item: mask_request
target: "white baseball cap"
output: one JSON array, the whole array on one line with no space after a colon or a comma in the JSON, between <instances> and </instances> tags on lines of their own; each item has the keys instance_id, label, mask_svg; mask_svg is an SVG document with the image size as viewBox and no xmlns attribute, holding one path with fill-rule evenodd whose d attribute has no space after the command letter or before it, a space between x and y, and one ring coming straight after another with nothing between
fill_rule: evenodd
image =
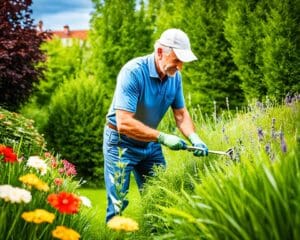
<instances>
[{"instance_id":1,"label":"white baseball cap","mask_svg":"<svg viewBox=\"0 0 300 240\"><path fill-rule=\"evenodd\" d=\"M197 60L197 58L192 51L191 48L189 39L186 33L179 29L172 28L167 30L162 33L158 42L163 45L169 47L171 47L174 51L178 59L183 62L190 62L196 60Z\"/></svg>"}]
</instances>

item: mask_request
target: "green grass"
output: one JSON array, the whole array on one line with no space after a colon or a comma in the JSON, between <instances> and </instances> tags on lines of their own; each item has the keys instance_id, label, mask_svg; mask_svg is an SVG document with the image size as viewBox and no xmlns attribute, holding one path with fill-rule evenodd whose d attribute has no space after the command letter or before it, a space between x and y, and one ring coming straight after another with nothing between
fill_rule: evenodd
<instances>
[{"instance_id":1,"label":"green grass","mask_svg":"<svg viewBox=\"0 0 300 240\"><path fill-rule=\"evenodd\" d=\"M97 226L102 225L104 224L107 204L106 195L106 190L104 189L96 189L84 188L80 188L79 191L82 196L86 196L87 197L91 200L92 206L94 210L95 215L94 220L92 224ZM123 214L125 216L132 217L130 218L136 219L139 217L141 209L140 208L140 202L141 198L134 178L132 175L131 179L129 192L127 196L129 203L128 207L125 210Z\"/></svg>"}]
</instances>

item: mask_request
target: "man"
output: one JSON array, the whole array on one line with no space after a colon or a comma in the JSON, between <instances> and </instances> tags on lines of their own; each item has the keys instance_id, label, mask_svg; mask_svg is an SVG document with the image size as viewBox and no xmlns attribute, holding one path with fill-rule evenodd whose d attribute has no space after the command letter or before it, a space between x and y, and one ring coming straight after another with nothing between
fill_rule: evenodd
<instances>
[{"instance_id":1,"label":"man","mask_svg":"<svg viewBox=\"0 0 300 240\"><path fill-rule=\"evenodd\" d=\"M173 110L175 120L177 126L183 135L188 138L193 145L204 149L194 151L194 156L205 156L209 153L206 145L195 132L194 126L190 116L185 106L182 85L182 80L180 72L184 62L190 62L197 59L191 50L189 38L184 32L178 29L167 29L156 42L154 48L154 52L150 55L134 59L125 64L118 75L116 88L111 106L107 115L107 123L104 130L103 149L105 165L104 170L105 180L108 202L106 221L109 221L113 216L118 214L128 205L128 201L123 201L122 197L127 193L129 187L130 173L133 171L138 187L141 190L145 181L145 177L153 175L153 166L160 166L165 167L166 163L162 153L161 144L166 146L173 150L177 150L186 149L187 144L184 140L177 136L161 132L156 129L167 110L171 106ZM118 154L120 149L122 149L122 153ZM123 189L120 191L120 184Z\"/></svg>"}]
</instances>

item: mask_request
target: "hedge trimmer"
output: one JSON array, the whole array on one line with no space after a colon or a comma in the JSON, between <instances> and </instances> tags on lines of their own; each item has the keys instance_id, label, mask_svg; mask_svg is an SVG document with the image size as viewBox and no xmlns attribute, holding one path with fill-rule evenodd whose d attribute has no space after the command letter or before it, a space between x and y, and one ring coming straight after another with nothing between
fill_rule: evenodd
<instances>
[{"instance_id":1,"label":"hedge trimmer","mask_svg":"<svg viewBox=\"0 0 300 240\"><path fill-rule=\"evenodd\" d=\"M226 155L227 156L231 158L229 159L233 159L233 149L231 148L229 148L226 152L222 151L210 150L207 152L214 154L222 155ZM188 151L203 150L201 151L205 150L199 147L191 146L187 146L186 149Z\"/></svg>"}]
</instances>

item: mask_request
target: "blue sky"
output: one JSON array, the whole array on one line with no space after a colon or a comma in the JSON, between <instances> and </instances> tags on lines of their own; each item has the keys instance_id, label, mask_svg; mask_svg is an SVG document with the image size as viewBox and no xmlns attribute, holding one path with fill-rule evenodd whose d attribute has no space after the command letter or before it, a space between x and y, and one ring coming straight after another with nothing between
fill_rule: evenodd
<instances>
[{"instance_id":1,"label":"blue sky","mask_svg":"<svg viewBox=\"0 0 300 240\"><path fill-rule=\"evenodd\" d=\"M32 17L36 23L40 20L42 20L44 24L44 30L62 30L64 25L69 25L71 30L88 29L89 27L89 22L93 9L93 5L91 0L33 0L32 2L31 8L33 12Z\"/></svg>"}]
</instances>

